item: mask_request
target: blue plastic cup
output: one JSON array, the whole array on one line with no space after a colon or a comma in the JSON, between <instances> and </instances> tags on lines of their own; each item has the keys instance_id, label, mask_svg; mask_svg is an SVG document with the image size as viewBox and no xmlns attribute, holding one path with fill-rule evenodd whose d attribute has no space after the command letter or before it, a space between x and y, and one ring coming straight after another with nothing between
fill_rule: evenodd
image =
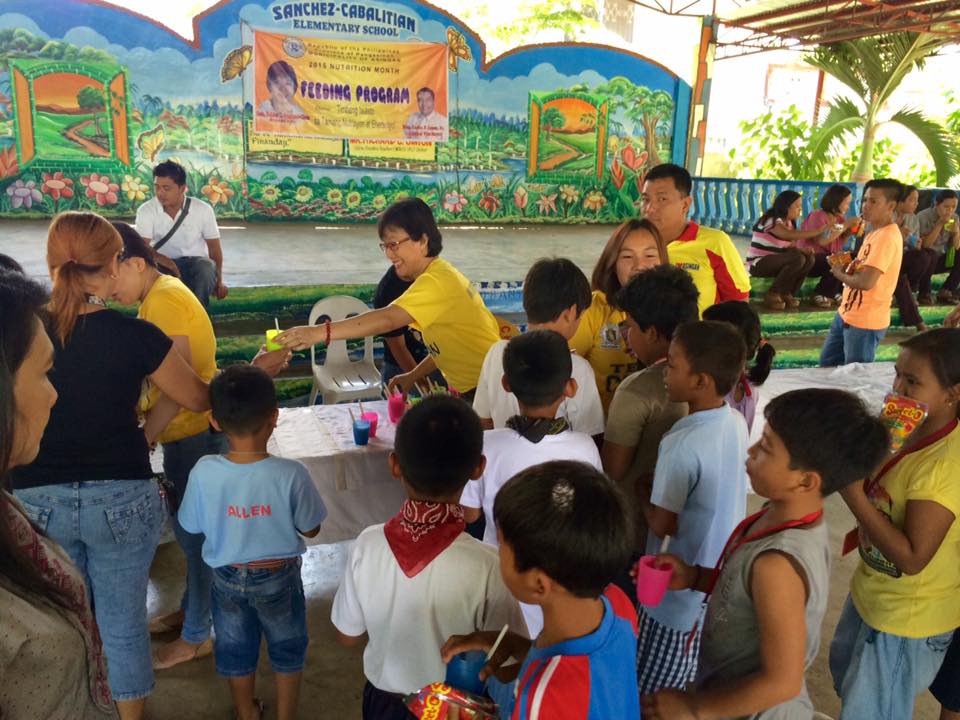
<instances>
[{"instance_id":1,"label":"blue plastic cup","mask_svg":"<svg viewBox=\"0 0 960 720\"><path fill-rule=\"evenodd\" d=\"M368 444L370 436L370 432L371 426L370 421L359 419L353 422L353 432L355 444L359 446L363 446Z\"/></svg>"},{"instance_id":2,"label":"blue plastic cup","mask_svg":"<svg viewBox=\"0 0 960 720\"><path fill-rule=\"evenodd\" d=\"M469 651L457 655L448 662L445 680L446 684L458 689L475 694L483 694L485 690L485 682L479 678L479 673L486 664L486 653L482 651Z\"/></svg>"}]
</instances>

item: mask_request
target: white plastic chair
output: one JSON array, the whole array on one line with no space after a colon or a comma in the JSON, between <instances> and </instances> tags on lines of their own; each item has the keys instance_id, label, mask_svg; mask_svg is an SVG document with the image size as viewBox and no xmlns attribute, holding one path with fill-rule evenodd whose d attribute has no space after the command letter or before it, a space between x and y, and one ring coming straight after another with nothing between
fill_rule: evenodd
<instances>
[{"instance_id":1,"label":"white plastic chair","mask_svg":"<svg viewBox=\"0 0 960 720\"><path fill-rule=\"evenodd\" d=\"M334 340L326 349L326 356L323 365L317 365L314 346L310 351L313 380L309 404L314 405L318 394L322 394L323 404L362 400L373 400L381 397L381 376L373 360L373 337L369 336L364 339L364 353L362 361L350 361L345 340ZM337 295L325 298L315 303L309 315L309 325L315 325L319 319L337 321L366 312L370 309L364 302L352 296Z\"/></svg>"}]
</instances>

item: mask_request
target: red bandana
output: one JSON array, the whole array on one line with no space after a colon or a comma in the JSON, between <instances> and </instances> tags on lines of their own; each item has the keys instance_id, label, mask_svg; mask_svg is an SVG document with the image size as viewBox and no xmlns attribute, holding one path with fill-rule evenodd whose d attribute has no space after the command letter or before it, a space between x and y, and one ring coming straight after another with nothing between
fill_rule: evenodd
<instances>
[{"instance_id":1,"label":"red bandana","mask_svg":"<svg viewBox=\"0 0 960 720\"><path fill-rule=\"evenodd\" d=\"M463 510L459 504L453 504L406 500L399 513L387 522L384 529L388 543L398 563L407 577L414 577L425 568L464 531L465 525Z\"/></svg>"}]
</instances>

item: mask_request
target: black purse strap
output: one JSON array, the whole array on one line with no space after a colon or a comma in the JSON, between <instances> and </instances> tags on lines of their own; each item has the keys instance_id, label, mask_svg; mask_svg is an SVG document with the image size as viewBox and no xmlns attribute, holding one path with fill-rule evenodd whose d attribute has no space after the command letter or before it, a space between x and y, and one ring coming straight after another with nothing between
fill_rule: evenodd
<instances>
[{"instance_id":1,"label":"black purse strap","mask_svg":"<svg viewBox=\"0 0 960 720\"><path fill-rule=\"evenodd\" d=\"M191 201L189 197L186 197L182 211L169 231L158 241L153 246L153 250L158 251L165 244L169 241L179 228L186 217L189 211Z\"/></svg>"}]
</instances>

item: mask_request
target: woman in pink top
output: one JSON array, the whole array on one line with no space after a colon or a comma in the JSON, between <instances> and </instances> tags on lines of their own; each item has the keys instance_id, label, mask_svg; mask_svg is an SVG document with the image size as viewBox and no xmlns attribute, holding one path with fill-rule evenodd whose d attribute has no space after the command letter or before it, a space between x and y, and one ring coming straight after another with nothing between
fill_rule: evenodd
<instances>
[{"instance_id":1,"label":"woman in pink top","mask_svg":"<svg viewBox=\"0 0 960 720\"><path fill-rule=\"evenodd\" d=\"M751 276L775 278L763 302L768 309L775 310L799 307L799 302L795 297L814 264L814 253L812 249L798 247L798 241L815 237L822 234L829 225L825 224L819 228L800 231L796 229L796 222L802 211L802 201L800 193L787 189L776 197L771 208L764 213L754 226L752 240L748 253L747 262Z\"/></svg>"},{"instance_id":2,"label":"woman in pink top","mask_svg":"<svg viewBox=\"0 0 960 720\"><path fill-rule=\"evenodd\" d=\"M843 247L861 221L858 217L846 218L852 199L852 192L846 185L834 184L827 189L820 198L820 209L810 214L801 225L801 230L813 230L826 226L827 229L818 236L798 241L798 248L811 247L814 252L814 265L808 276L820 278L810 302L817 307L831 307L831 300L837 299L842 294L842 283L831 274L827 255L842 252Z\"/></svg>"}]
</instances>

